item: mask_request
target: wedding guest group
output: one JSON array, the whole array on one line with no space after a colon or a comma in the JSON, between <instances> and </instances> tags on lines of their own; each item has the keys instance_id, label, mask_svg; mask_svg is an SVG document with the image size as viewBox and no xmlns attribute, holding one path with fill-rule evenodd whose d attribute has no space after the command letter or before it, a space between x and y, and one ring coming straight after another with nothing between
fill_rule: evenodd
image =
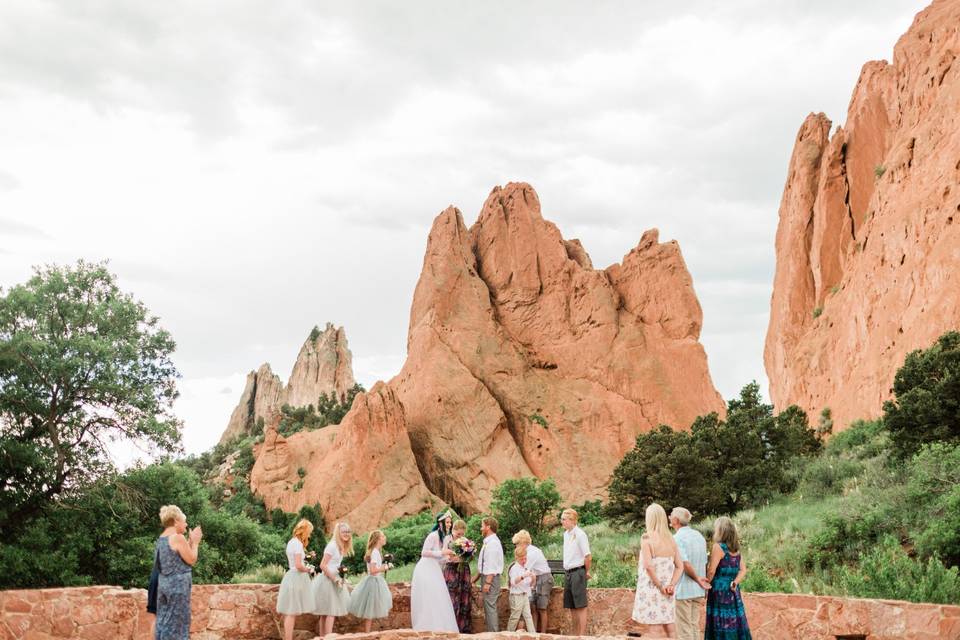
<instances>
[{"instance_id":1,"label":"wedding guest group","mask_svg":"<svg viewBox=\"0 0 960 640\"><path fill-rule=\"evenodd\" d=\"M547 633L549 604L555 584L549 561L524 528L512 535L514 561L505 567L503 546L498 535L499 522L490 515L481 519L482 542L478 547L466 536L467 524L449 511L438 512L423 543L419 560L414 568L410 588L410 623L414 630L469 634L473 631L473 602L482 607L485 631L500 631L497 607L505 572L510 614L506 626L512 632L522 623L527 632ZM691 526L692 513L679 505L668 516L662 506L654 502L647 507L637 560L637 577L631 621L643 630L627 634L638 637L654 630L670 638L716 640L751 640L740 588L747 572L735 523L728 517L718 517L714 523L710 553L703 535ZM344 561L353 555L352 529L345 521L335 524L317 567L310 561L315 554L307 551L315 527L308 519L298 520L286 545L287 570L279 587L276 609L282 618L284 640L293 640L298 615L318 616L318 635L331 635L336 619L349 614L363 621L364 632L371 632L374 621L388 618L394 604L385 576L393 567L384 549L389 540L381 529L369 533L363 558L367 572L352 591L345 579ZM156 541L147 610L155 613L154 640L189 640L192 573L204 532L199 525L188 531L186 515L175 505L163 506L159 512L163 531ZM570 612L568 634L587 636L588 590L592 560L588 535L579 525L578 511L567 508L560 515L562 530L563 607ZM475 559L477 574L471 577L471 561ZM705 619L704 632L699 625L702 613Z\"/></svg>"}]
</instances>

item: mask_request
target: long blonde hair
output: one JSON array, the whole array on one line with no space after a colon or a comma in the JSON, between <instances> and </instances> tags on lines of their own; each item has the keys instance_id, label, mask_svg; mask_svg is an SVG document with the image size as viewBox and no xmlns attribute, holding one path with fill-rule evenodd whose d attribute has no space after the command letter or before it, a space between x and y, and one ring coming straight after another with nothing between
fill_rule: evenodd
<instances>
[{"instance_id":1,"label":"long blonde hair","mask_svg":"<svg viewBox=\"0 0 960 640\"><path fill-rule=\"evenodd\" d=\"M314 525L308 520L304 518L297 522L293 530L293 537L297 538L302 543L305 548L308 545L309 539L314 529Z\"/></svg>"},{"instance_id":2,"label":"long blonde hair","mask_svg":"<svg viewBox=\"0 0 960 640\"><path fill-rule=\"evenodd\" d=\"M729 517L721 516L715 521L713 537L713 543L718 544L724 543L732 554L739 552L740 547L737 529L735 524Z\"/></svg>"},{"instance_id":3,"label":"long blonde hair","mask_svg":"<svg viewBox=\"0 0 960 640\"><path fill-rule=\"evenodd\" d=\"M370 562L372 552L381 539L385 539L386 537L384 533L380 530L374 530L369 534L364 557L364 562Z\"/></svg>"},{"instance_id":4,"label":"long blonde hair","mask_svg":"<svg viewBox=\"0 0 960 640\"><path fill-rule=\"evenodd\" d=\"M665 511L662 506L657 503L652 503L646 508L645 517L646 535L652 540L658 540L662 542L672 541L672 537L669 531L669 525Z\"/></svg>"},{"instance_id":5,"label":"long blonde hair","mask_svg":"<svg viewBox=\"0 0 960 640\"><path fill-rule=\"evenodd\" d=\"M343 557L351 557L353 554L353 547L352 540L344 543L341 538L340 531L344 527L349 528L349 524L345 522L338 522L333 529L333 535L335 543L340 552Z\"/></svg>"}]
</instances>

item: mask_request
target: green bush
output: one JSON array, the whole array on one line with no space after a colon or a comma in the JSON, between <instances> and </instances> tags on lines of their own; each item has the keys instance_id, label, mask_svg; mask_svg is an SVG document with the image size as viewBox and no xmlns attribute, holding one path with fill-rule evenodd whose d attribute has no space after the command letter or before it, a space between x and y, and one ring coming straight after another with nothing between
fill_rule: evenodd
<instances>
[{"instance_id":1,"label":"green bush","mask_svg":"<svg viewBox=\"0 0 960 640\"><path fill-rule=\"evenodd\" d=\"M953 567L960 563L960 446L933 444L925 447L910 463L906 492L907 504L913 505L915 516L911 523L910 534L916 545L916 551L921 557L928 558L937 556L943 558Z\"/></svg>"},{"instance_id":2,"label":"green bush","mask_svg":"<svg viewBox=\"0 0 960 640\"><path fill-rule=\"evenodd\" d=\"M793 405L774 417L772 406L762 402L758 385L754 382L743 387L739 397L729 401L726 421L714 413L696 418L689 432L677 431L665 425L637 437L635 447L626 454L614 471L609 487L610 500L604 511L607 516L623 523L643 524L646 506L657 501L668 510L674 506L683 506L696 513L732 514L739 510L763 503L779 493L793 490L798 475L789 473L796 457L814 455L822 447L803 411Z\"/></svg>"},{"instance_id":3,"label":"green bush","mask_svg":"<svg viewBox=\"0 0 960 640\"><path fill-rule=\"evenodd\" d=\"M25 526L22 535L6 539L0 549L0 587L40 587L91 584L112 584L127 587L145 587L153 562L154 543L162 528L159 521L159 506L175 503L186 513L189 526L202 525L205 538L194 573L195 582L226 582L235 574L267 562L282 562L284 539L243 515L215 511L208 500L206 490L192 470L176 464L164 463L133 469L123 474L102 480L84 492L52 504Z\"/></svg>"},{"instance_id":4,"label":"green bush","mask_svg":"<svg viewBox=\"0 0 960 640\"><path fill-rule=\"evenodd\" d=\"M893 388L895 399L884 403L884 424L888 430L895 455L901 459L906 459L918 452L924 444L939 442L960 444L960 333L952 331L942 335L935 344L925 350L916 350L907 355L904 364L896 373Z\"/></svg>"},{"instance_id":5,"label":"green bush","mask_svg":"<svg viewBox=\"0 0 960 640\"><path fill-rule=\"evenodd\" d=\"M743 591L752 592L791 593L794 591L793 585L790 580L776 574L762 564L751 564L741 587Z\"/></svg>"},{"instance_id":6,"label":"green bush","mask_svg":"<svg viewBox=\"0 0 960 640\"><path fill-rule=\"evenodd\" d=\"M856 420L846 429L830 437L825 447L825 453L831 455L848 454L856 459L872 458L886 452L890 447L888 435L882 420L867 421L863 420Z\"/></svg>"},{"instance_id":7,"label":"green bush","mask_svg":"<svg viewBox=\"0 0 960 640\"><path fill-rule=\"evenodd\" d=\"M954 604L960 600L960 578L957 567L948 568L937 558L930 558L924 562L913 559L906 553L897 539L886 535L853 566L841 566L835 571L834 578L836 585L847 595L866 598L889 599L946 604Z\"/></svg>"},{"instance_id":8,"label":"green bush","mask_svg":"<svg viewBox=\"0 0 960 640\"><path fill-rule=\"evenodd\" d=\"M801 496L810 497L824 497L830 495L838 495L842 492L845 481L858 476L864 471L864 464L856 460L823 456L810 461L804 468L797 490Z\"/></svg>"},{"instance_id":9,"label":"green bush","mask_svg":"<svg viewBox=\"0 0 960 640\"><path fill-rule=\"evenodd\" d=\"M498 536L507 544L517 531L525 529L533 536L538 536L543 529L547 515L557 510L560 504L561 498L553 480L538 481L534 478L507 479L494 489L491 504L491 510L499 525Z\"/></svg>"},{"instance_id":10,"label":"green bush","mask_svg":"<svg viewBox=\"0 0 960 640\"><path fill-rule=\"evenodd\" d=\"M579 505L573 505L573 509L578 512L578 521L579 525L584 526L598 524L603 521L603 507L600 500L586 501Z\"/></svg>"},{"instance_id":11,"label":"green bush","mask_svg":"<svg viewBox=\"0 0 960 640\"><path fill-rule=\"evenodd\" d=\"M281 407L281 419L278 426L278 431L281 435L288 436L303 430L313 430L340 423L351 408L356 395L364 392L363 385L357 384L348 390L342 402L334 392L320 394L317 405L308 405L304 407L292 407L286 404Z\"/></svg>"}]
</instances>

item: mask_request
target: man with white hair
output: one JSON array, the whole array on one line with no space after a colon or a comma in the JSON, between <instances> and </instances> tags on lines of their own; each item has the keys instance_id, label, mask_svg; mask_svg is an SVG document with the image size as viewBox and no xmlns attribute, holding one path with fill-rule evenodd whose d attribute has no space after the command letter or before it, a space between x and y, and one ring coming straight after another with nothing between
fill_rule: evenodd
<instances>
[{"instance_id":1,"label":"man with white hair","mask_svg":"<svg viewBox=\"0 0 960 640\"><path fill-rule=\"evenodd\" d=\"M675 507L671 512L669 519L671 527L676 531L674 538L679 548L684 568L683 574L675 592L676 604L676 621L677 639L682 640L695 640L701 637L699 626L700 613L703 606L706 590L710 588L710 583L705 579L707 560L707 548L705 539L699 532L689 526L692 516L689 510L682 507Z\"/></svg>"}]
</instances>

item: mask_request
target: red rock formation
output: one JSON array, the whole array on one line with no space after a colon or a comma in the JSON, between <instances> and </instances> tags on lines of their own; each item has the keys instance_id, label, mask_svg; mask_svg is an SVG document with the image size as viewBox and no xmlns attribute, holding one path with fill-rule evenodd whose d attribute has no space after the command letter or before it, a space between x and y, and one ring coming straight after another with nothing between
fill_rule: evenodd
<instances>
[{"instance_id":1,"label":"red rock formation","mask_svg":"<svg viewBox=\"0 0 960 640\"><path fill-rule=\"evenodd\" d=\"M596 271L579 241L564 241L555 225L543 219L536 192L527 184L510 184L492 191L473 227L468 231L458 210L451 207L438 216L430 233L422 273L414 295L408 338L408 358L400 374L390 383L405 407L410 438L428 488L445 500L472 512L487 509L492 489L505 479L526 476L555 479L565 498L575 501L603 497L612 470L640 433L662 422L685 429L696 416L725 407L710 380L705 354L698 341L702 314L677 243L658 244L656 230L648 232L620 264Z\"/></svg>"},{"instance_id":2,"label":"red rock formation","mask_svg":"<svg viewBox=\"0 0 960 640\"><path fill-rule=\"evenodd\" d=\"M352 355L348 348L344 329L335 327L328 322L322 332L315 329L302 346L284 391L283 402L293 407L301 407L316 403L321 393L336 393L341 400L345 398L348 390L356 384L352 369Z\"/></svg>"},{"instance_id":3,"label":"red rock formation","mask_svg":"<svg viewBox=\"0 0 960 640\"><path fill-rule=\"evenodd\" d=\"M855 419L879 416L883 401L889 397L893 377L908 351L929 346L942 332L960 327L960 68L960 1L937 1L921 13L895 47L893 63L867 62L850 101L846 125L829 138L831 123L823 114L809 115L798 133L781 206L776 242L777 264L765 356L771 396L778 410L795 403L814 415L829 406L840 429Z\"/></svg>"},{"instance_id":4,"label":"red rock formation","mask_svg":"<svg viewBox=\"0 0 960 640\"><path fill-rule=\"evenodd\" d=\"M281 400L283 389L283 385L279 377L273 373L269 363L264 363L258 370L249 372L239 403L232 413L227 426L221 437L220 442L224 443L252 432L257 421L262 419L265 423L270 414L279 408L282 404Z\"/></svg>"},{"instance_id":5,"label":"red rock formation","mask_svg":"<svg viewBox=\"0 0 960 640\"><path fill-rule=\"evenodd\" d=\"M263 419L278 411L285 404L295 407L316 405L320 394L336 394L341 400L345 398L347 391L356 384L352 370L352 356L349 350L344 329L335 327L328 322L322 333L316 326L301 347L286 387L266 362L257 371L248 373L245 388L221 438L221 443L250 434L258 420Z\"/></svg>"},{"instance_id":6,"label":"red rock formation","mask_svg":"<svg viewBox=\"0 0 960 640\"><path fill-rule=\"evenodd\" d=\"M567 501L603 498L611 472L639 434L661 423L686 429L696 416L725 408L710 379L704 351L698 342L702 313L676 242L659 244L656 230L647 232L620 264L596 271L578 240L565 241L556 227L542 217L536 192L524 183L494 189L470 231L457 210L451 207L434 220L411 310L406 364L393 381L359 397L341 425L284 438L270 427L251 475L251 486L272 507L293 511L305 504L321 503L329 524L346 517L359 531L420 510L440 499L472 513L488 509L493 488L506 479L522 477L554 478ZM298 490L300 468L307 472Z\"/></svg>"},{"instance_id":7,"label":"red rock formation","mask_svg":"<svg viewBox=\"0 0 960 640\"><path fill-rule=\"evenodd\" d=\"M295 512L305 504L321 506L329 529L339 520L347 520L357 531L368 531L384 523L431 508L439 502L427 489L423 482L411 449L403 408L393 390L379 381L369 392L357 396L349 413L340 424L312 431L302 431L285 438L276 431L277 416L271 421L251 473L251 489L263 497L268 509L279 507L288 512Z\"/></svg>"}]
</instances>

